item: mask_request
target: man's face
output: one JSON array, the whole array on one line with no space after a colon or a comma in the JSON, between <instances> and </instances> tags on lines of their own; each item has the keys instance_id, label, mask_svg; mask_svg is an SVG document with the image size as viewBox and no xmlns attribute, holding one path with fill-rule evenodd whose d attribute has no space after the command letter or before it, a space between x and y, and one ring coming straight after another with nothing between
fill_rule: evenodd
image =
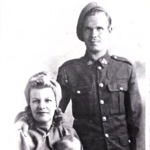
<instances>
[{"instance_id":1,"label":"man's face","mask_svg":"<svg viewBox=\"0 0 150 150\"><path fill-rule=\"evenodd\" d=\"M53 119L51 118L53 118L56 107L56 103L54 94L51 88L47 87L48 88L38 89L31 89L30 96L30 105L32 114L35 120L40 123L47 123Z\"/></svg>"},{"instance_id":2,"label":"man's face","mask_svg":"<svg viewBox=\"0 0 150 150\"><path fill-rule=\"evenodd\" d=\"M108 24L108 19L104 12L100 12L96 14L91 16L87 16L85 19L83 29L83 35L85 44L87 48L87 51L92 52L97 52L106 51L108 46L109 31Z\"/></svg>"}]
</instances>

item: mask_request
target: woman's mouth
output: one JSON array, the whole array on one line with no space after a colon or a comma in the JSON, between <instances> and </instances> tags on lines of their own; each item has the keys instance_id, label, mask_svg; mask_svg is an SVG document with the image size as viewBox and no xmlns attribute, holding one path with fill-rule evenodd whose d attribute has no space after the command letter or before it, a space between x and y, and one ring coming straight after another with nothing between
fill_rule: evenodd
<instances>
[{"instance_id":1,"label":"woman's mouth","mask_svg":"<svg viewBox=\"0 0 150 150\"><path fill-rule=\"evenodd\" d=\"M37 114L48 114L48 112L37 112Z\"/></svg>"}]
</instances>

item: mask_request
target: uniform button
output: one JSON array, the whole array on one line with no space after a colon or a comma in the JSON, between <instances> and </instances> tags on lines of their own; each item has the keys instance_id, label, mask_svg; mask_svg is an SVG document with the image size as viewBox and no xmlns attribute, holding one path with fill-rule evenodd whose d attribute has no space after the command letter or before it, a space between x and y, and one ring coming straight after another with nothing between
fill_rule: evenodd
<instances>
[{"instance_id":1,"label":"uniform button","mask_svg":"<svg viewBox=\"0 0 150 150\"><path fill-rule=\"evenodd\" d=\"M115 59L117 59L117 56L114 56Z\"/></svg>"},{"instance_id":2,"label":"uniform button","mask_svg":"<svg viewBox=\"0 0 150 150\"><path fill-rule=\"evenodd\" d=\"M130 142L132 141L128 140L129 143L132 143Z\"/></svg>"},{"instance_id":3,"label":"uniform button","mask_svg":"<svg viewBox=\"0 0 150 150\"><path fill-rule=\"evenodd\" d=\"M78 91L77 90L77 94L80 94L82 92Z\"/></svg>"},{"instance_id":4,"label":"uniform button","mask_svg":"<svg viewBox=\"0 0 150 150\"><path fill-rule=\"evenodd\" d=\"M123 87L120 87L120 90L123 90Z\"/></svg>"},{"instance_id":5,"label":"uniform button","mask_svg":"<svg viewBox=\"0 0 150 150\"><path fill-rule=\"evenodd\" d=\"M101 120L106 121L107 120L105 116L101 118L103 119Z\"/></svg>"},{"instance_id":6,"label":"uniform button","mask_svg":"<svg viewBox=\"0 0 150 150\"><path fill-rule=\"evenodd\" d=\"M106 132L105 137L109 137L109 136Z\"/></svg>"},{"instance_id":7,"label":"uniform button","mask_svg":"<svg viewBox=\"0 0 150 150\"><path fill-rule=\"evenodd\" d=\"M104 104L104 100L100 100L100 104Z\"/></svg>"},{"instance_id":8,"label":"uniform button","mask_svg":"<svg viewBox=\"0 0 150 150\"><path fill-rule=\"evenodd\" d=\"M102 83L100 83L99 86L102 87L105 85Z\"/></svg>"},{"instance_id":9,"label":"uniform button","mask_svg":"<svg viewBox=\"0 0 150 150\"><path fill-rule=\"evenodd\" d=\"M68 81L69 80L65 80L66 84Z\"/></svg>"},{"instance_id":10,"label":"uniform button","mask_svg":"<svg viewBox=\"0 0 150 150\"><path fill-rule=\"evenodd\" d=\"M45 134L44 133L43 138L45 138L51 134L49 133Z\"/></svg>"},{"instance_id":11,"label":"uniform button","mask_svg":"<svg viewBox=\"0 0 150 150\"><path fill-rule=\"evenodd\" d=\"M103 68L100 66L98 66L98 69L101 70Z\"/></svg>"}]
</instances>

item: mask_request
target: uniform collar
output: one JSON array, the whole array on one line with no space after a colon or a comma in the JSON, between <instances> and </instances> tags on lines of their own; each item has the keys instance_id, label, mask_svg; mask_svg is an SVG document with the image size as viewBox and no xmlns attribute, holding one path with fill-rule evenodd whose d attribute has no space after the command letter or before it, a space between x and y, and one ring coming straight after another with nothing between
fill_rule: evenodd
<instances>
[{"instance_id":1,"label":"uniform collar","mask_svg":"<svg viewBox=\"0 0 150 150\"><path fill-rule=\"evenodd\" d=\"M92 60L89 56L87 52L85 54L83 58L82 56L83 61L88 65L86 66L91 66L95 63L97 62L101 64L100 65L103 67L106 67L110 60L110 56L108 51L106 51L106 53L96 61Z\"/></svg>"}]
</instances>

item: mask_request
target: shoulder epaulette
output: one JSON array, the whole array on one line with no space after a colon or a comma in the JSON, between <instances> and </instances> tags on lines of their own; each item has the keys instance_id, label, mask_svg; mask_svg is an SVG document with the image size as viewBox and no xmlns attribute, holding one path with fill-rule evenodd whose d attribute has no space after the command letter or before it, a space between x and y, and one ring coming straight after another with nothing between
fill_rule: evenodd
<instances>
[{"instance_id":1,"label":"shoulder epaulette","mask_svg":"<svg viewBox=\"0 0 150 150\"><path fill-rule=\"evenodd\" d=\"M115 56L117 55L112 55L111 58L117 61L120 61L128 63L131 65L133 64L127 59L123 57Z\"/></svg>"}]
</instances>

